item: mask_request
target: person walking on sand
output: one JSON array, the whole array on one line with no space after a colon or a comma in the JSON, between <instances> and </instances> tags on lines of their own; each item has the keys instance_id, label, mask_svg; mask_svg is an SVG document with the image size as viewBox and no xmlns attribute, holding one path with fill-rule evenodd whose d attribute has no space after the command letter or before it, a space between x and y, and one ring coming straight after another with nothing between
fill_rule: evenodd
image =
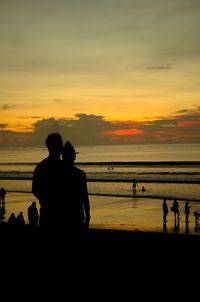
<instances>
[{"instance_id":1,"label":"person walking on sand","mask_svg":"<svg viewBox=\"0 0 200 302\"><path fill-rule=\"evenodd\" d=\"M189 205L189 201L186 201L185 204L185 221L188 222L189 222L190 208L192 206Z\"/></svg>"},{"instance_id":2,"label":"person walking on sand","mask_svg":"<svg viewBox=\"0 0 200 302\"><path fill-rule=\"evenodd\" d=\"M171 208L174 213L174 217L176 221L177 217L179 220L179 204L176 199L174 199L172 208Z\"/></svg>"},{"instance_id":3,"label":"person walking on sand","mask_svg":"<svg viewBox=\"0 0 200 302\"><path fill-rule=\"evenodd\" d=\"M62 201L61 191L62 171L62 162L60 157L62 153L63 149L63 143L61 135L58 133L52 133L47 136L45 143L49 153L49 155L37 165L33 173L32 188L32 193L38 198L40 206L40 211L39 226L46 229L53 229L58 221L59 215L57 215L59 205Z\"/></svg>"},{"instance_id":4,"label":"person walking on sand","mask_svg":"<svg viewBox=\"0 0 200 302\"><path fill-rule=\"evenodd\" d=\"M64 206L65 208L63 212L67 217L67 221L68 229L72 235L73 234L80 235L81 232L89 227L90 219L90 204L88 196L86 173L82 170L78 168L73 164L76 158L76 154L75 149L71 142L67 141L64 146L63 151L63 165L64 169L63 176L63 187L64 191L63 194L65 201Z\"/></svg>"}]
</instances>

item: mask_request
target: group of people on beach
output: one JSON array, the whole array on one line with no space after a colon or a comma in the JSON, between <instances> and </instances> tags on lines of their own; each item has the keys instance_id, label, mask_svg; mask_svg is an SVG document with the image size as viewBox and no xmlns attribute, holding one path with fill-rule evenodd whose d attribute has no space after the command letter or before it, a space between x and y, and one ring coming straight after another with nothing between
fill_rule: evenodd
<instances>
[{"instance_id":1,"label":"group of people on beach","mask_svg":"<svg viewBox=\"0 0 200 302\"><path fill-rule=\"evenodd\" d=\"M22 211L21 210L17 216L16 216L14 212L11 213L9 218L8 219L8 224L10 225L21 226L25 224L24 216Z\"/></svg>"},{"instance_id":2,"label":"group of people on beach","mask_svg":"<svg viewBox=\"0 0 200 302\"><path fill-rule=\"evenodd\" d=\"M179 231L180 221L180 216L179 203L175 198L170 209L174 214L174 232L178 232ZM168 205L167 206L167 201L164 197L162 205L163 215L163 231L166 232L167 230L167 216L169 212ZM190 209L191 207L189 201L185 201L184 211L185 217L185 223L186 231L188 234L189 230L189 221ZM197 227L198 222L195 216L195 229L196 231ZM196 211L195 213L194 211L194 217L195 215ZM200 213L199 216L200 218Z\"/></svg>"},{"instance_id":3,"label":"group of people on beach","mask_svg":"<svg viewBox=\"0 0 200 302\"><path fill-rule=\"evenodd\" d=\"M81 232L89 227L90 219L90 204L88 196L86 173L74 165L74 162L76 158L76 152L74 147L69 140L64 145L61 135L58 133L53 133L48 135L45 142L49 153L49 155L37 165L33 173L32 188L32 192L39 201L40 209L39 216L38 218L35 210L37 204L33 203L31 208L29 208L29 220L33 225L38 219L40 228L47 230L47 229L52 231L56 229L60 232L63 230L67 230L73 232Z\"/></svg>"},{"instance_id":4,"label":"group of people on beach","mask_svg":"<svg viewBox=\"0 0 200 302\"><path fill-rule=\"evenodd\" d=\"M173 202L173 203L170 209L174 214L174 216L175 220L180 218L179 205L178 201L175 198ZM164 197L162 205L163 213L163 221L166 222L168 213L169 212L167 202L167 201ZM189 222L190 208L191 207L188 200L187 202L186 200L184 210L185 218L185 222L187 223Z\"/></svg>"},{"instance_id":5,"label":"group of people on beach","mask_svg":"<svg viewBox=\"0 0 200 302\"><path fill-rule=\"evenodd\" d=\"M31 226L34 227L34 228L39 226L39 213L37 208L37 204L36 201L33 201L30 206L29 206L27 211L28 217L28 221ZM14 212L11 213L8 219L8 224L11 225L24 225L25 223L25 221L24 216L22 211L21 210L17 216L16 216Z\"/></svg>"},{"instance_id":6,"label":"group of people on beach","mask_svg":"<svg viewBox=\"0 0 200 302\"><path fill-rule=\"evenodd\" d=\"M138 181L137 183L136 179L133 179L132 185L132 189L133 195L135 195L137 190L138 185ZM143 186L142 185L141 191L144 192L146 191L145 187Z\"/></svg>"}]
</instances>

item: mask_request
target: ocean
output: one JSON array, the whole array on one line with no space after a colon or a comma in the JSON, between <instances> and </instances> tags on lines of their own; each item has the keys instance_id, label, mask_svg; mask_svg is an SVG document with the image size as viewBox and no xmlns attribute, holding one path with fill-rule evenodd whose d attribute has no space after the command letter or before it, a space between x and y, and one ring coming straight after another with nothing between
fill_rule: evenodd
<instances>
[{"instance_id":1,"label":"ocean","mask_svg":"<svg viewBox=\"0 0 200 302\"><path fill-rule=\"evenodd\" d=\"M183 213L183 208L185 200L189 200L191 204L191 212L200 209L200 144L158 144L156 145L118 145L112 146L108 145L100 146L75 146L77 153L75 164L86 172L88 183L88 189L91 205L92 214L91 225L99 227L119 228L145 230L151 229L159 230L163 230L162 219L162 213L161 206L163 198L167 199L170 206L174 198L180 201L180 207ZM11 211L15 211L23 210L26 221L27 219L26 210L31 201L36 198L31 194L31 184L32 174L36 164L48 155L46 148L2 148L0 151L0 187L5 188L7 192L6 199L6 215L5 219L7 219ZM136 194L133 194L132 187L132 183L134 179L138 182ZM171 218L170 230L174 231L173 218L173 213L168 213ZM186 231L184 224L180 228L181 233ZM191 222L194 223L194 219L191 214ZM182 214L182 220L184 220L184 214ZM193 224L192 233L195 229ZM144 186L145 191L141 191Z\"/></svg>"}]
</instances>

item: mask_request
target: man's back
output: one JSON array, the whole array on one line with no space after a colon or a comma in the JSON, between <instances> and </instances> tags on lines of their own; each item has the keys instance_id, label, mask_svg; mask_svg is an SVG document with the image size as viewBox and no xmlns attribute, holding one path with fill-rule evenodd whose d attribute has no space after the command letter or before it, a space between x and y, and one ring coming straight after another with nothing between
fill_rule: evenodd
<instances>
[{"instance_id":1,"label":"man's back","mask_svg":"<svg viewBox=\"0 0 200 302\"><path fill-rule=\"evenodd\" d=\"M40 223L46 223L46 222L50 223L55 215L54 216L55 209L59 206L59 202L61 191L62 169L62 164L60 159L55 160L50 157L48 157L38 164L35 169L33 174L32 191L34 195L38 198L41 207L40 214Z\"/></svg>"},{"instance_id":2,"label":"man's back","mask_svg":"<svg viewBox=\"0 0 200 302\"><path fill-rule=\"evenodd\" d=\"M61 195L62 173L62 163L60 158L60 154L62 153L63 144L61 136L57 133L51 133L46 139L46 145L49 152L49 156L40 162L36 167L33 174L32 189L33 194L39 199L40 207L40 225L52 225L56 223L55 218L57 209L59 209L59 204L61 200Z\"/></svg>"}]
</instances>

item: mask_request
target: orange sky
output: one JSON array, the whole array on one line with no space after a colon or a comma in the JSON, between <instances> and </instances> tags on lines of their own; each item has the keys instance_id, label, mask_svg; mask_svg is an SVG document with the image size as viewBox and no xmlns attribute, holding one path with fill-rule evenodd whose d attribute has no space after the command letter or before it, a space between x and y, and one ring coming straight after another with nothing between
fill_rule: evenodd
<instances>
[{"instance_id":1,"label":"orange sky","mask_svg":"<svg viewBox=\"0 0 200 302\"><path fill-rule=\"evenodd\" d=\"M60 1L46 0L42 1L36 0L31 2L23 0L0 2L0 125L0 137L12 136L10 131L24 133L29 132L35 134L35 123L52 118L59 121L64 120L78 120L77 116L101 116L100 122L107 121L107 128L101 130L101 134L109 136L113 139L118 136L125 140L134 137L145 139L149 129L153 129L152 123L157 123L154 127L155 135L164 141L166 134L169 139L174 136L169 125L164 130L156 128L162 122L177 119L176 127L182 127L182 132L176 137L195 142L199 139L192 126L199 132L200 83L199 79L200 61L199 53L200 49L199 35L200 27L200 2L193 0L156 1L152 0L118 0L94 0ZM118 129L112 129L113 123L118 123ZM139 123L137 128L133 127L134 123ZM127 128L123 129L124 122Z\"/></svg>"}]
</instances>

